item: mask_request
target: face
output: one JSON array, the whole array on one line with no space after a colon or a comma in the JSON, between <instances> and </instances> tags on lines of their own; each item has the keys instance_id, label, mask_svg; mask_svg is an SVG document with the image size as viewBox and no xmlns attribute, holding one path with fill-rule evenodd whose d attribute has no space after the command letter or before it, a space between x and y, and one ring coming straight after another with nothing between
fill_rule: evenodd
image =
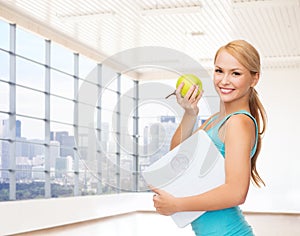
<instances>
[{"instance_id":1,"label":"face","mask_svg":"<svg viewBox=\"0 0 300 236\"><path fill-rule=\"evenodd\" d=\"M214 80L214 84L215 88L219 95L221 100L225 103L243 101L248 101L249 97L250 88L256 85L258 78L258 73L252 75L248 69L247 69L241 64L230 54L223 49L218 55L215 62Z\"/></svg>"}]
</instances>

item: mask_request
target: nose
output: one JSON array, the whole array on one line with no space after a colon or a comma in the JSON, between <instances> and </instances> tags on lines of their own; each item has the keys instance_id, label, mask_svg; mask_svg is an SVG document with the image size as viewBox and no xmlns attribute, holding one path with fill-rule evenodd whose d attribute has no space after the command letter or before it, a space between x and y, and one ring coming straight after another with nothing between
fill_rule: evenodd
<instances>
[{"instance_id":1,"label":"nose","mask_svg":"<svg viewBox=\"0 0 300 236\"><path fill-rule=\"evenodd\" d=\"M221 80L221 84L226 85L227 83L228 85L230 80L228 79L230 79L229 76L231 75L224 73L224 75Z\"/></svg>"}]
</instances>

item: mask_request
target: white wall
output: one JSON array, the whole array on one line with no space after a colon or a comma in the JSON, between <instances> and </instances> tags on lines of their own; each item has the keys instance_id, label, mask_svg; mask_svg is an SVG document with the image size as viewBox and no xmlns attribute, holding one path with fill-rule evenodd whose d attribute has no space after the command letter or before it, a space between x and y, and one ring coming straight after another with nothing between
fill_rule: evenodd
<instances>
[{"instance_id":1,"label":"white wall","mask_svg":"<svg viewBox=\"0 0 300 236\"><path fill-rule=\"evenodd\" d=\"M78 197L43 199L39 199L19 201L0 202L0 235L7 235L30 231L54 227L96 219L139 211L154 211L152 199L153 193L124 193L122 194L118 194L95 196L86 196Z\"/></svg>"},{"instance_id":2,"label":"white wall","mask_svg":"<svg viewBox=\"0 0 300 236\"><path fill-rule=\"evenodd\" d=\"M259 172L267 185L261 189L251 188L248 196L247 201L243 207L245 210L258 211L300 212L300 141L300 125L299 121L300 109L300 68L291 68L287 69L274 69L264 70L257 88L268 115L268 127L263 142L262 150L257 163Z\"/></svg>"}]
</instances>

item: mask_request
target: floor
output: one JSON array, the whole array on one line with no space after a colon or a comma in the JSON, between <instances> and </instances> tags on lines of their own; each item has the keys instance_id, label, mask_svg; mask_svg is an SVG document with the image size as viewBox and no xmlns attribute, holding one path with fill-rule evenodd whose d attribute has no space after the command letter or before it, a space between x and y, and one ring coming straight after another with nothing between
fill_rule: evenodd
<instances>
[{"instance_id":1,"label":"floor","mask_svg":"<svg viewBox=\"0 0 300 236\"><path fill-rule=\"evenodd\" d=\"M138 212L100 219L81 223L58 227L50 229L26 233L18 234L18 236L81 236L86 235L91 236L95 235L116 236L151 236L155 235L190 236L194 235L190 226L182 229L177 227L173 222L171 218L159 215L153 212ZM300 236L300 214L260 214L248 213L246 216L247 220L254 230L256 236Z\"/></svg>"}]
</instances>

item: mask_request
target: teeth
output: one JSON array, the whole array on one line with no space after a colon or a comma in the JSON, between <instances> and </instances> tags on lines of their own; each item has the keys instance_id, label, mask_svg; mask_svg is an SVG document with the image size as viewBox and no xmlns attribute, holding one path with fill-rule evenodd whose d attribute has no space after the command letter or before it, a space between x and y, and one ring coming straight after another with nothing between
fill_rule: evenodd
<instances>
[{"instance_id":1,"label":"teeth","mask_svg":"<svg viewBox=\"0 0 300 236\"><path fill-rule=\"evenodd\" d=\"M222 93L226 93L227 94L233 91L233 89L222 88L220 89Z\"/></svg>"}]
</instances>

